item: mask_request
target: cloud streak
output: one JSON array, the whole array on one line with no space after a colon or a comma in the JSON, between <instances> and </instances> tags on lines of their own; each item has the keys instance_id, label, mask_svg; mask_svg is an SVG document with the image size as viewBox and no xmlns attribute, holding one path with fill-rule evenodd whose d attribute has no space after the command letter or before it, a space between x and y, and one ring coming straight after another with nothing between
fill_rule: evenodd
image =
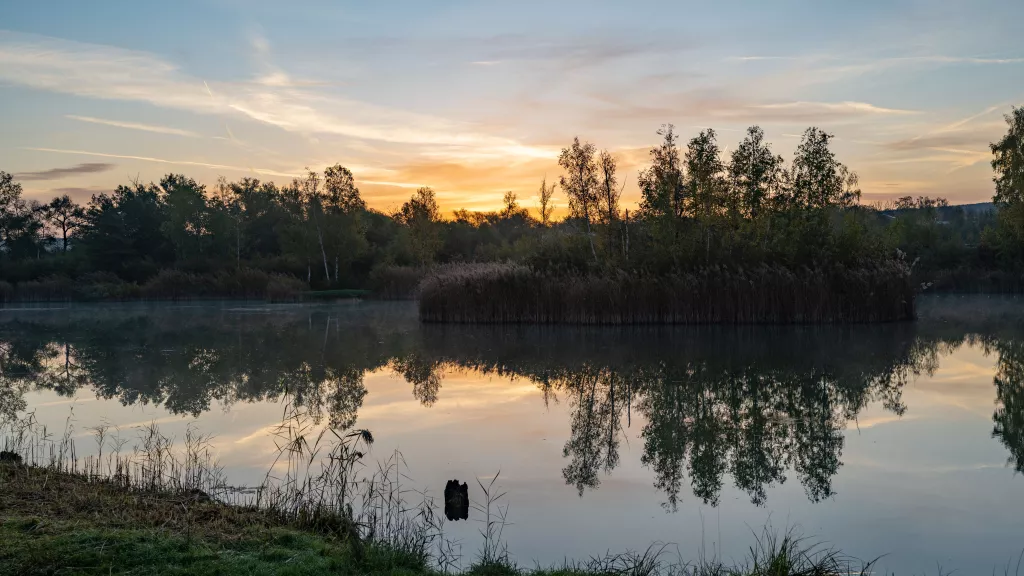
<instances>
[{"instance_id":1,"label":"cloud streak","mask_svg":"<svg viewBox=\"0 0 1024 576\"><path fill-rule=\"evenodd\" d=\"M869 103L852 101L836 102L822 102L796 101L783 103L754 105L749 108L754 110L766 112L768 116L774 119L799 120L811 120L826 117L838 117L842 118L854 116L879 115L891 116L896 115L916 114L917 111L879 107Z\"/></svg>"},{"instance_id":2,"label":"cloud streak","mask_svg":"<svg viewBox=\"0 0 1024 576\"><path fill-rule=\"evenodd\" d=\"M202 136L195 132L175 128L132 122L104 119L86 116L70 115L66 115L67 118L83 122L154 133L197 138Z\"/></svg>"},{"instance_id":3,"label":"cloud streak","mask_svg":"<svg viewBox=\"0 0 1024 576\"><path fill-rule=\"evenodd\" d=\"M249 167L241 167L195 161L177 160L171 160L145 156L127 155L75 150L30 147L23 149L32 151L64 154L92 156L133 160L165 164L202 167L214 169L228 170L236 172L251 172L262 175L278 176L291 178L297 176L300 172L288 173L268 169Z\"/></svg>"},{"instance_id":4,"label":"cloud streak","mask_svg":"<svg viewBox=\"0 0 1024 576\"><path fill-rule=\"evenodd\" d=\"M0 80L37 89L99 99L144 102L160 107L212 115L240 115L288 131L303 134L327 134L399 144L437 147L436 151L456 158L466 152L494 157L533 158L548 155L549 151L522 144L516 140L482 132L473 124L366 103L335 94L301 87L290 81L284 73L276 74L273 82L208 83L184 73L178 67L151 54L100 45L73 42L39 36L0 32Z\"/></svg>"},{"instance_id":5,"label":"cloud streak","mask_svg":"<svg viewBox=\"0 0 1024 576\"><path fill-rule=\"evenodd\" d=\"M89 174L101 173L111 170L115 164L105 163L82 163L74 166L63 168L56 168L42 171L18 173L14 175L18 180L25 181L39 181L54 180Z\"/></svg>"}]
</instances>

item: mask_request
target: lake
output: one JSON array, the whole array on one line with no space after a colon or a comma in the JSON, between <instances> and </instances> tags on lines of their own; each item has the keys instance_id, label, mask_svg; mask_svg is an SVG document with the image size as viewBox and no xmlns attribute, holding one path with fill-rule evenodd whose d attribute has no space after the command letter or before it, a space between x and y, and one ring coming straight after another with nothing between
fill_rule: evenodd
<instances>
[{"instance_id":1,"label":"lake","mask_svg":"<svg viewBox=\"0 0 1024 576\"><path fill-rule=\"evenodd\" d=\"M496 475L508 509L503 538L520 564L551 563L667 542L687 560L703 554L741 559L763 526L791 529L864 560L881 556L878 571L918 574L944 569L976 574L1014 563L1024 547L1024 415L1024 304L1010 298L921 297L918 322L879 325L758 327L565 327L420 325L414 304L346 302L317 305L249 305L236 303L84 305L0 309L0 413L33 416L57 436L70 427L79 458L97 449L90 428L109 424L131 447L141 427L155 422L163 433L181 440L189 427L214 436L211 445L228 479L237 486L259 484L277 457L275 430L287 410L301 410L315 428L369 429L376 440L368 458L380 461L401 453L408 484L439 498L447 480L468 481L470 498L480 501L480 486ZM480 514L472 511L468 522L448 522L445 536L460 543L466 566L480 548Z\"/></svg>"}]
</instances>

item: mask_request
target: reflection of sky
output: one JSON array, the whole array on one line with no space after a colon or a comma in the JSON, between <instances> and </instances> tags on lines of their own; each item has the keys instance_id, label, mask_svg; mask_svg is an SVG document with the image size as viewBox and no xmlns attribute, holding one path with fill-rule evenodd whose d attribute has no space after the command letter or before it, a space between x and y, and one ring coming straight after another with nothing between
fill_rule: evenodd
<instances>
[{"instance_id":1,"label":"reflection of sky","mask_svg":"<svg viewBox=\"0 0 1024 576\"><path fill-rule=\"evenodd\" d=\"M450 477L469 482L471 496L480 496L473 479L501 474L498 484L507 490L511 525L505 532L511 552L524 564L533 559L546 563L629 548L642 549L655 540L677 543L684 559L720 549L726 558L740 558L751 542L751 532L769 521L777 528L798 525L807 534L864 559L886 554L877 568L902 573L926 573L937 564L966 573L987 572L1020 552L1024 530L1024 484L1005 466L1007 450L991 436L996 358L966 345L942 360L934 377L922 377L903 390L908 415L896 419L876 403L861 412L858 421L848 427L842 467L834 480L835 498L813 505L792 470L785 484L769 489L766 508L758 508L726 478L719 508L703 506L685 489L678 513L668 514L658 506L664 497L652 487L652 473L640 464L642 419L635 414L621 447L620 465L609 475L602 475L600 488L581 497L562 480L562 448L570 430L565 403L552 401L546 409L541 392L531 382L462 371L445 376L436 405L425 409L411 394L411 384L385 370L366 376L367 395L356 426L371 429L377 440L372 455L381 460L399 449L407 462L409 476L436 495ZM181 438L190 423L216 436L214 444L233 481L258 483L276 452L269 431L281 418L281 405L237 403L226 410L217 405L196 419L175 417L154 406L125 406L82 396L74 409L80 453L88 453L91 441L84 429L104 420L126 428L156 420L164 433ZM61 430L70 404L48 392L32 394L28 403L51 429ZM477 522L449 524L448 536L461 539L468 560L478 547Z\"/></svg>"},{"instance_id":2,"label":"reflection of sky","mask_svg":"<svg viewBox=\"0 0 1024 576\"><path fill-rule=\"evenodd\" d=\"M1024 54L1018 33L1024 5L1018 0L908 0L841 2L732 0L713 3L591 0L498 2L454 0L411 2L181 0L173 3L57 0L0 3L0 146L7 171L22 173L31 198L67 192L81 200L138 176L143 182L181 170L212 186L220 174L232 180L249 175L285 183L307 166L317 169L339 161L353 169L371 207L393 208L419 184L436 187L443 209L496 207L510 188L532 205L541 177L557 175L556 151L577 134L615 153L628 174L625 202L637 201L636 175L661 123L675 123L685 140L709 125L719 130L722 146L734 148L746 126L759 122L779 152L790 156L804 127L817 124L836 134L839 156L859 173L868 200L920 194L942 195L959 202L987 201L992 195L987 144L1006 130L1000 116L1024 98Z\"/></svg>"}]
</instances>

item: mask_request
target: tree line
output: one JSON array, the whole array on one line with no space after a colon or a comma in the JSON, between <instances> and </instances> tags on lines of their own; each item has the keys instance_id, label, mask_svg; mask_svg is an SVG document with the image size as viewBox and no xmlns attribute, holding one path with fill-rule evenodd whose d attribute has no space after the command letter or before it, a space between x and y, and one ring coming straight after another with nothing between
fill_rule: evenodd
<instances>
[{"instance_id":1,"label":"tree line","mask_svg":"<svg viewBox=\"0 0 1024 576\"><path fill-rule=\"evenodd\" d=\"M730 154L723 154L715 130L704 130L684 144L671 124L658 131L660 143L650 149L650 164L636 176L641 195L638 209L622 208L621 195L627 181L614 155L576 137L557 158L563 173L555 182L540 182L537 207L524 207L514 192L505 193L501 209L489 212L457 211L443 218L433 189L422 187L397 209L387 212L366 207L352 172L340 164L306 174L284 185L247 178L206 186L182 174L169 174L156 183L130 182L80 205L66 195L41 203L24 199L22 187L10 173L0 172L0 277L11 284L55 276L79 279L99 276L141 283L168 269L200 274L245 269L290 275L315 288L365 287L375 271L392 267L424 267L447 262L518 261L537 269L571 271L625 270L661 274L712 265L779 264L793 268L832 263L856 265L905 255L927 274L953 270L1019 272L1024 269L1024 107L1007 115L1008 133L992 146L996 211L970 213L933 198L904 198L886 205L862 205L857 174L839 161L831 147L833 136L817 127L806 129L791 161L774 152L760 127L751 127ZM569 211L561 221L552 216L556 195L563 195Z\"/></svg>"}]
</instances>

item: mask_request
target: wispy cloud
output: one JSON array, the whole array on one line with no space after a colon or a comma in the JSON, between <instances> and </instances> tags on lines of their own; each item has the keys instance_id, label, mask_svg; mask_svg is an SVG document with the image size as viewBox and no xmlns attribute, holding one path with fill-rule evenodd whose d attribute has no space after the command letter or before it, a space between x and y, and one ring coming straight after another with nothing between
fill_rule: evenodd
<instances>
[{"instance_id":1,"label":"wispy cloud","mask_svg":"<svg viewBox=\"0 0 1024 576\"><path fill-rule=\"evenodd\" d=\"M262 78L262 82L212 83L210 91L202 80L185 74L178 67L151 54L100 45L79 43L38 36L0 32L0 80L37 89L101 99L147 102L152 105L204 114L238 114L288 131L307 134L328 134L394 143L437 147L456 159L463 151L512 158L529 158L547 155L549 151L536 149L513 139L481 132L474 124L357 101L329 92L315 91L288 83L285 76Z\"/></svg>"},{"instance_id":2,"label":"wispy cloud","mask_svg":"<svg viewBox=\"0 0 1024 576\"><path fill-rule=\"evenodd\" d=\"M610 118L632 122L653 120L663 122L671 119L686 118L703 120L714 119L737 122L774 123L822 123L845 122L871 117L895 117L917 114L917 111L882 107L870 103L854 101L826 102L812 101L758 102L742 95L725 91L694 90L665 95L650 103L622 98L614 94L594 94L594 100L600 100L602 107L595 112L595 121L599 118L606 122Z\"/></svg>"},{"instance_id":3,"label":"wispy cloud","mask_svg":"<svg viewBox=\"0 0 1024 576\"><path fill-rule=\"evenodd\" d=\"M82 163L74 166L63 168L56 168L42 171L30 172L24 172L15 174L15 178L22 181L38 181L53 180L88 174L92 174L99 173L111 170L115 164L103 163Z\"/></svg>"},{"instance_id":4,"label":"wispy cloud","mask_svg":"<svg viewBox=\"0 0 1024 576\"><path fill-rule=\"evenodd\" d=\"M754 105L750 107L755 110L764 111L776 119L781 118L796 120L827 116L837 116L842 117L872 115L896 115L915 114L917 111L886 108L873 105L869 103L852 101L836 102L823 102L797 101L793 102Z\"/></svg>"},{"instance_id":5,"label":"wispy cloud","mask_svg":"<svg viewBox=\"0 0 1024 576\"><path fill-rule=\"evenodd\" d=\"M86 116L70 115L66 115L67 118L84 122L122 128L163 134L187 137L200 137L200 134L192 131L162 126L131 122L97 118Z\"/></svg>"},{"instance_id":6,"label":"wispy cloud","mask_svg":"<svg viewBox=\"0 0 1024 576\"><path fill-rule=\"evenodd\" d=\"M1024 63L1024 57L982 57L939 55L918 55L870 58L866 57L844 57L832 55L816 54L804 55L764 55L736 56L726 57L728 61L748 62L769 61L789 61L812 62L828 61L843 62L855 65L866 65L887 66L899 64L961 64L994 65L1019 64Z\"/></svg>"},{"instance_id":7,"label":"wispy cloud","mask_svg":"<svg viewBox=\"0 0 1024 576\"><path fill-rule=\"evenodd\" d=\"M194 161L178 160L171 160L152 157L104 153L88 151L30 147L23 149L32 151L65 154L134 160L166 164L188 166L194 166L238 172L251 172L262 175L287 177L291 178L298 175L298 171L289 173L268 169L252 167L242 167Z\"/></svg>"}]
</instances>

